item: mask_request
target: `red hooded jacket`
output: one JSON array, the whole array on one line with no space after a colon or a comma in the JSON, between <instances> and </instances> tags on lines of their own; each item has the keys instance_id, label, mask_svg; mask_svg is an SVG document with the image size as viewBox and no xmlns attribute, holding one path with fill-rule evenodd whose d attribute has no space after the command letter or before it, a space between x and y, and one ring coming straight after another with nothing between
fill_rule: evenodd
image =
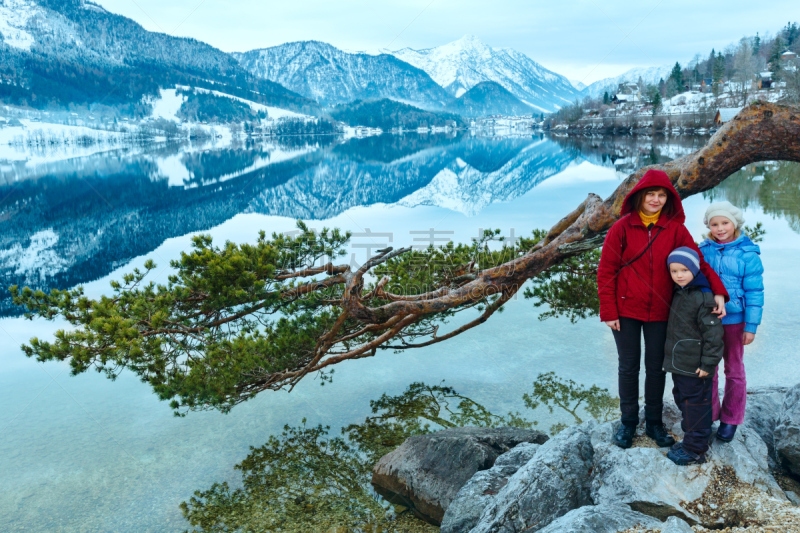
<instances>
[{"instance_id":1,"label":"red hooded jacket","mask_svg":"<svg viewBox=\"0 0 800 533\"><path fill-rule=\"evenodd\" d=\"M657 170L648 170L626 197L621 210L622 217L609 230L604 242L597 276L601 321L611 321L625 317L651 322L668 320L674 285L667 267L667 257L676 247L687 246L696 251L700 258L701 270L708 280L715 295L724 295L728 300L728 293L716 272L707 264L685 225L685 215L680 198L665 172ZM673 214L669 216L662 214L650 231L643 223L638 213L634 212L633 199L636 192L648 187L660 187L666 190L673 207ZM646 249L652 239L653 243L645 253L630 265L622 267Z\"/></svg>"}]
</instances>

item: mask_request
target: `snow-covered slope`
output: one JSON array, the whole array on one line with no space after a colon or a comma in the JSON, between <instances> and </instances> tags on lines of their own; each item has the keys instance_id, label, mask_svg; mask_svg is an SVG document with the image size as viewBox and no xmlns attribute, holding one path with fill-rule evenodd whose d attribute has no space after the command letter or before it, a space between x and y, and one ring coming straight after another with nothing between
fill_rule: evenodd
<instances>
[{"instance_id":1,"label":"snow-covered slope","mask_svg":"<svg viewBox=\"0 0 800 533\"><path fill-rule=\"evenodd\" d=\"M30 50L31 45L35 42L34 38L28 29L29 22L37 15L45 11L30 0L6 0L0 3L0 41L11 47L22 50Z\"/></svg>"},{"instance_id":2,"label":"snow-covered slope","mask_svg":"<svg viewBox=\"0 0 800 533\"><path fill-rule=\"evenodd\" d=\"M553 111L573 101L580 94L565 77L545 68L525 55L510 48L491 48L473 36L467 35L453 42L434 48L419 50L407 48L389 52L398 58L425 71L438 83L454 96L459 97L478 83L486 81L495 81L522 101L543 111Z\"/></svg>"},{"instance_id":3,"label":"snow-covered slope","mask_svg":"<svg viewBox=\"0 0 800 533\"><path fill-rule=\"evenodd\" d=\"M229 54L197 40L148 31L131 19L110 12L88 0L0 0L0 83L17 87L4 92L2 100L14 104L35 102L34 107L43 107L52 103L58 106L85 105L102 101L105 106L127 105L141 100L144 95L155 96L157 87L170 88L177 82L193 81L231 91L235 89L266 104L303 111L318 109L317 105L277 84L251 76Z\"/></svg>"},{"instance_id":4,"label":"snow-covered slope","mask_svg":"<svg viewBox=\"0 0 800 533\"><path fill-rule=\"evenodd\" d=\"M450 99L449 95L423 71L388 54L374 55L344 52L328 44L316 41L292 42L269 48L231 54L248 70L260 78L281 84L293 91L324 104L334 104L369 98L388 98L430 107L441 107Z\"/></svg>"},{"instance_id":5,"label":"snow-covered slope","mask_svg":"<svg viewBox=\"0 0 800 533\"><path fill-rule=\"evenodd\" d=\"M607 89L611 95L618 87L619 83L626 82L636 82L641 78L646 84L657 84L661 78L665 80L669 77L672 67L670 66L663 66L659 67L641 67L632 69L618 76L603 79L595 82L589 85L582 91L582 95L594 97L602 96Z\"/></svg>"}]
</instances>

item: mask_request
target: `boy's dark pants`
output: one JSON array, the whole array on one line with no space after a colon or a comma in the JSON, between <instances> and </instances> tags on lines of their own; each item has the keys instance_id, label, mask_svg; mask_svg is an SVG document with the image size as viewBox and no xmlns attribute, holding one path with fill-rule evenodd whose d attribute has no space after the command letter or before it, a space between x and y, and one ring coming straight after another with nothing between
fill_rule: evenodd
<instances>
[{"instance_id":1,"label":"boy's dark pants","mask_svg":"<svg viewBox=\"0 0 800 533\"><path fill-rule=\"evenodd\" d=\"M664 351L666 338L667 322L647 322L620 316L620 332L612 329L618 352L618 372L621 421L624 425L636 426L639 421L639 383L640 367L642 356L641 352L642 336L645 346L644 363L646 372L644 389L645 409L645 417L648 422L662 424L663 401L666 374L663 370Z\"/></svg>"},{"instance_id":2,"label":"boy's dark pants","mask_svg":"<svg viewBox=\"0 0 800 533\"><path fill-rule=\"evenodd\" d=\"M711 376L704 378L685 376L674 373L672 375L674 385L673 390L674 399L683 416L681 425L684 432L683 448L697 454L704 454L708 449L708 443L711 435L712 415L712 390L713 380Z\"/></svg>"}]
</instances>

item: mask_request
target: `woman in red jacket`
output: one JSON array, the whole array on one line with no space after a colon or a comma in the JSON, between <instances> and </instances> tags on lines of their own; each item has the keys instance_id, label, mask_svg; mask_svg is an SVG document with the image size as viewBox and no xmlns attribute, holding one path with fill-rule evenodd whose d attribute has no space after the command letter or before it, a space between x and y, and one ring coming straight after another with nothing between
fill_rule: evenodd
<instances>
[{"instance_id":1,"label":"woman in red jacket","mask_svg":"<svg viewBox=\"0 0 800 533\"><path fill-rule=\"evenodd\" d=\"M601 318L613 331L619 357L618 369L621 424L615 436L615 443L624 448L630 447L639 421L639 376L642 335L645 343L645 407L646 433L660 446L669 446L674 443L662 423L663 399L666 375L662 368L667 323L674 285L666 264L667 256L678 247L687 246L697 251L701 259L701 270L709 281L717 304L714 313L724 317L727 292L719 277L704 260L692 237L684 225L685 217L680 197L665 172L649 169L626 197L621 210L621 217L610 229L604 242L597 276Z\"/></svg>"}]
</instances>

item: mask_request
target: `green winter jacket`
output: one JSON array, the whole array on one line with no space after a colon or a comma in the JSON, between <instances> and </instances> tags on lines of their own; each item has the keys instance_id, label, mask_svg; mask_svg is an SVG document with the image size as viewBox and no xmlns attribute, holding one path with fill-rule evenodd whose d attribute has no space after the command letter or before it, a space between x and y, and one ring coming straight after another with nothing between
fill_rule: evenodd
<instances>
[{"instance_id":1,"label":"green winter jacket","mask_svg":"<svg viewBox=\"0 0 800 533\"><path fill-rule=\"evenodd\" d=\"M699 377L696 373L697 368L712 374L722 357L724 348L723 339L723 327L718 315L711 314L716 304L713 295L708 288L708 284L701 272L697 277L683 289L676 284L673 295L667 329L663 370L683 375Z\"/></svg>"}]
</instances>

